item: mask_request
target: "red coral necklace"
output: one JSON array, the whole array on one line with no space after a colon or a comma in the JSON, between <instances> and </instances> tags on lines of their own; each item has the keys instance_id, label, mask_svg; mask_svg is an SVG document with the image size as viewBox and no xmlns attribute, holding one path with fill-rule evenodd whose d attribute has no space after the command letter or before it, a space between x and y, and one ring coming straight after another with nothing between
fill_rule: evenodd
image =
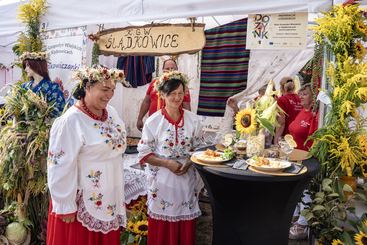
<instances>
[{"instance_id":1,"label":"red coral necklace","mask_svg":"<svg viewBox=\"0 0 367 245\"><path fill-rule=\"evenodd\" d=\"M85 102L84 99L81 99L81 103L80 103L82 111L89 116L95 120L104 121L106 121L108 117L108 113L106 109L104 109L102 110L102 114L103 115L99 116L95 114L91 111L90 111Z\"/></svg>"}]
</instances>

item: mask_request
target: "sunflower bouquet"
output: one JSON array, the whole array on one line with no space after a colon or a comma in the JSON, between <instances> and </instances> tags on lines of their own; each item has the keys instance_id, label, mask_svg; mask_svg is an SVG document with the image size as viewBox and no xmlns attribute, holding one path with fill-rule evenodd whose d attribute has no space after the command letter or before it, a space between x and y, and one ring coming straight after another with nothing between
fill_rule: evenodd
<instances>
[{"instance_id":1,"label":"sunflower bouquet","mask_svg":"<svg viewBox=\"0 0 367 245\"><path fill-rule=\"evenodd\" d=\"M275 128L278 126L277 117L282 110L278 105L276 101L273 96L274 92L273 93L274 82L270 81L268 84L264 95L259 98L252 106L241 110L237 114L235 119L236 129L241 138L247 138L247 156L255 155L261 152L265 147L265 130L269 134L274 135Z\"/></svg>"},{"instance_id":2,"label":"sunflower bouquet","mask_svg":"<svg viewBox=\"0 0 367 245\"><path fill-rule=\"evenodd\" d=\"M242 135L250 135L257 134L260 129L266 129L270 134L274 135L274 129L278 126L277 119L278 114L283 110L278 106L276 101L273 96L273 91L274 83L272 80L268 83L265 94L262 96L255 102L253 107L246 108L241 110L237 113L235 121L236 125L236 130Z\"/></svg>"},{"instance_id":3,"label":"sunflower bouquet","mask_svg":"<svg viewBox=\"0 0 367 245\"><path fill-rule=\"evenodd\" d=\"M147 210L146 203L146 197L141 198L133 205L128 210L128 221L127 226L125 230L121 235L121 244L128 245L146 245L147 241L148 229Z\"/></svg>"}]
</instances>

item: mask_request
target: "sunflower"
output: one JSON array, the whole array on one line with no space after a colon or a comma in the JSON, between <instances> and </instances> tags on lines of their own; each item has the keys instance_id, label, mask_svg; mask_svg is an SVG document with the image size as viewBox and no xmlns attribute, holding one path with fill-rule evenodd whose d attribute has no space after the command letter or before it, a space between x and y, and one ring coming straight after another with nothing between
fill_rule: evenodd
<instances>
[{"instance_id":1,"label":"sunflower","mask_svg":"<svg viewBox=\"0 0 367 245\"><path fill-rule=\"evenodd\" d=\"M146 220L141 220L143 221L139 221L135 224L134 229L134 233L144 236L146 236L148 233L148 221Z\"/></svg>"},{"instance_id":2,"label":"sunflower","mask_svg":"<svg viewBox=\"0 0 367 245\"><path fill-rule=\"evenodd\" d=\"M367 177L367 162L362 162L360 165L361 170L364 177ZM367 222L365 223L364 223L367 228Z\"/></svg>"},{"instance_id":3,"label":"sunflower","mask_svg":"<svg viewBox=\"0 0 367 245\"><path fill-rule=\"evenodd\" d=\"M358 135L357 138L359 142L359 144L363 153L366 155L367 155L367 136L365 135Z\"/></svg>"},{"instance_id":4,"label":"sunflower","mask_svg":"<svg viewBox=\"0 0 367 245\"><path fill-rule=\"evenodd\" d=\"M367 219L364 219L362 223L366 228L367 226Z\"/></svg>"},{"instance_id":5,"label":"sunflower","mask_svg":"<svg viewBox=\"0 0 367 245\"><path fill-rule=\"evenodd\" d=\"M242 134L250 134L256 130L256 110L247 108L238 112L236 116L236 130Z\"/></svg>"},{"instance_id":6,"label":"sunflower","mask_svg":"<svg viewBox=\"0 0 367 245\"><path fill-rule=\"evenodd\" d=\"M358 59L362 60L366 54L366 50L363 45L359 40L357 43L355 43L354 47L355 57Z\"/></svg>"},{"instance_id":7,"label":"sunflower","mask_svg":"<svg viewBox=\"0 0 367 245\"><path fill-rule=\"evenodd\" d=\"M128 220L127 229L129 231L134 232L135 223L134 222L130 220L129 222Z\"/></svg>"},{"instance_id":8,"label":"sunflower","mask_svg":"<svg viewBox=\"0 0 367 245\"><path fill-rule=\"evenodd\" d=\"M337 239L335 239L332 241L332 245L344 245L344 244L341 240Z\"/></svg>"},{"instance_id":9,"label":"sunflower","mask_svg":"<svg viewBox=\"0 0 367 245\"><path fill-rule=\"evenodd\" d=\"M354 235L354 238L356 245L367 245L367 236L364 232L360 231L360 232Z\"/></svg>"}]
</instances>

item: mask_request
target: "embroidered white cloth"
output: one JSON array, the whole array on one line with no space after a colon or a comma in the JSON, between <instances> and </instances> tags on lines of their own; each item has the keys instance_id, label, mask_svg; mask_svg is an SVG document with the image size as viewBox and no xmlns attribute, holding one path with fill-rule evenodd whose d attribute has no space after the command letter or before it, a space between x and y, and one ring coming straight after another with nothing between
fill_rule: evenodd
<instances>
[{"instance_id":1,"label":"embroidered white cloth","mask_svg":"<svg viewBox=\"0 0 367 245\"><path fill-rule=\"evenodd\" d=\"M123 122L118 116L117 112L110 106L107 107L108 115L108 119L104 122L98 121L91 118L78 109L77 107L73 106L63 115L56 119L51 129L48 157L48 184L52 198L53 210L56 214L66 214L78 212L77 218L84 226L93 231L102 231L104 234L111 230L117 230L116 226L108 226L107 223L113 223L117 222L125 227L126 219L124 191L122 183L124 183L122 165L121 166L122 154L126 148L126 137L125 126ZM83 215L79 215L80 209L77 205L77 190L82 193ZM87 217L90 215L102 224L97 227L90 222L90 218L82 219L79 217Z\"/></svg>"},{"instance_id":2,"label":"embroidered white cloth","mask_svg":"<svg viewBox=\"0 0 367 245\"><path fill-rule=\"evenodd\" d=\"M129 205L131 201L136 200L137 200L139 196L142 196L147 195L147 189L146 191L147 186L147 182L145 173L141 170L128 169L124 169L124 174L125 186L124 184L125 192L125 203Z\"/></svg>"},{"instance_id":3,"label":"embroidered white cloth","mask_svg":"<svg viewBox=\"0 0 367 245\"><path fill-rule=\"evenodd\" d=\"M148 190L148 214L155 219L164 220L173 222L183 220L191 220L201 215L198 203L198 198L200 191L203 187L203 183L195 168L191 166L187 173L181 176L176 175L166 168L154 166L147 164L146 170ZM138 161L143 162L145 158L151 154L154 154L160 157L176 159L180 161L185 161L190 156L190 152L201 144L202 140L202 132L200 122L198 116L189 111L184 110L180 122L176 124L170 120L166 113L160 110L149 117L145 123L142 133L142 137L138 147Z\"/></svg>"}]
</instances>

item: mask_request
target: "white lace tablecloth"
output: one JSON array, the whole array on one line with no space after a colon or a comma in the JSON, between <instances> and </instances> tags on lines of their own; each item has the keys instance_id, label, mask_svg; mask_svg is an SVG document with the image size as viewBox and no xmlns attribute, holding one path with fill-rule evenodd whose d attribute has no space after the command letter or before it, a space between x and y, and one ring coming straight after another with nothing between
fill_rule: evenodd
<instances>
[{"instance_id":1,"label":"white lace tablecloth","mask_svg":"<svg viewBox=\"0 0 367 245\"><path fill-rule=\"evenodd\" d=\"M124 185L125 191L125 203L128 204L132 201L137 199L139 196L148 194L147 193L147 183L146 176L143 170L133 168L130 166L136 165L137 154L125 154L123 157L125 186Z\"/></svg>"}]
</instances>

